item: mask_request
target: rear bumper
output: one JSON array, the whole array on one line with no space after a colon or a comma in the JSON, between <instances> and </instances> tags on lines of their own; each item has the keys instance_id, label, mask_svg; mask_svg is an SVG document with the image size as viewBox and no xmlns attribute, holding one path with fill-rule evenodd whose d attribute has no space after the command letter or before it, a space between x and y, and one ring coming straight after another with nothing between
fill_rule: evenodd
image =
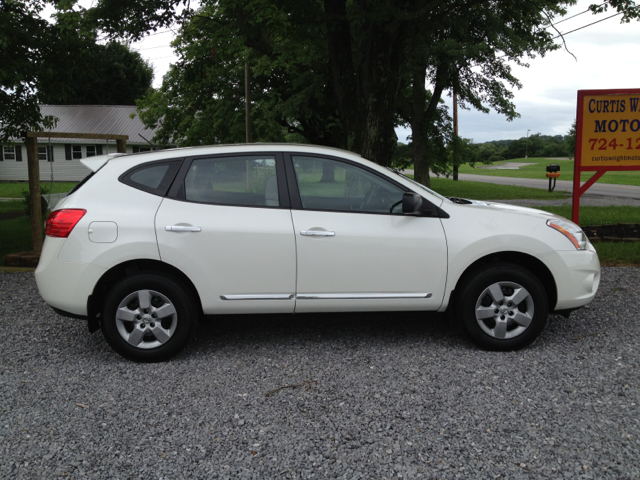
<instances>
[{"instance_id":1,"label":"rear bumper","mask_svg":"<svg viewBox=\"0 0 640 480\"><path fill-rule=\"evenodd\" d=\"M45 302L56 310L64 312L66 316L87 317L87 305L89 297L93 292L95 286L107 269L93 264L58 261L58 254L67 239L46 237L39 263L35 273L35 277L39 292Z\"/></svg>"}]
</instances>

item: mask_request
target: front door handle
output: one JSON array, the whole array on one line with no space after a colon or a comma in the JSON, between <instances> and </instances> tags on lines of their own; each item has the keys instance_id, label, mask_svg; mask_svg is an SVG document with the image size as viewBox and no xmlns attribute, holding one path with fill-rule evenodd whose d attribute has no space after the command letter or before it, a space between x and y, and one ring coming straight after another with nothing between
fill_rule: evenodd
<instances>
[{"instance_id":1,"label":"front door handle","mask_svg":"<svg viewBox=\"0 0 640 480\"><path fill-rule=\"evenodd\" d=\"M178 225L174 225L172 226L166 226L165 229L166 231L175 232L198 232L202 231L202 228L198 226L188 226Z\"/></svg>"},{"instance_id":2,"label":"front door handle","mask_svg":"<svg viewBox=\"0 0 640 480\"><path fill-rule=\"evenodd\" d=\"M307 231L302 231L299 233L303 236L335 236L335 232L331 231L319 230L305 230Z\"/></svg>"}]
</instances>

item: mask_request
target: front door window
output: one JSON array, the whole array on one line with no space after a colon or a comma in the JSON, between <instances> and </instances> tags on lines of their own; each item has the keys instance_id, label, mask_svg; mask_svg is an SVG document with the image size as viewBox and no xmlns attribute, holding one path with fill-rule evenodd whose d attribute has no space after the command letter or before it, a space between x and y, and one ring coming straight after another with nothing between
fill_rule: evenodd
<instances>
[{"instance_id":1,"label":"front door window","mask_svg":"<svg viewBox=\"0 0 640 480\"><path fill-rule=\"evenodd\" d=\"M381 177L364 169L345 163L325 158L298 156L293 156L293 163L298 183L303 208L312 210L345 211L368 213L401 213L401 201L404 190Z\"/></svg>"}]
</instances>

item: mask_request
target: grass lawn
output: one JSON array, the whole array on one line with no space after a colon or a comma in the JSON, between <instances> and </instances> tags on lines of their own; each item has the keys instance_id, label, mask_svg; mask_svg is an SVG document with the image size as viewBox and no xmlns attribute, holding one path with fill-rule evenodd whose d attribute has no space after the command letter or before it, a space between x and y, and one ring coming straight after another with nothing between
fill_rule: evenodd
<instances>
[{"instance_id":1,"label":"grass lawn","mask_svg":"<svg viewBox=\"0 0 640 480\"><path fill-rule=\"evenodd\" d=\"M493 184L481 182L459 181L458 182L442 177L431 177L431 189L439 193L444 196L466 198L477 200L496 200L519 199L540 199L557 200L570 198L570 193L556 191L549 193L547 190L532 188Z\"/></svg>"},{"instance_id":2,"label":"grass lawn","mask_svg":"<svg viewBox=\"0 0 640 480\"><path fill-rule=\"evenodd\" d=\"M25 190L29 191L29 186L28 182L0 182L0 198L23 198L22 191ZM54 182L52 188L52 193L58 193L69 192L72 188L76 186L78 182ZM52 185L50 182L41 182L41 189L44 185L47 189Z\"/></svg>"},{"instance_id":3,"label":"grass lawn","mask_svg":"<svg viewBox=\"0 0 640 480\"><path fill-rule=\"evenodd\" d=\"M613 206L599 207L588 206L580 208L580 226L625 223L640 223L640 207L622 206ZM536 208L560 215L569 219L571 218L571 206L539 206L534 208Z\"/></svg>"},{"instance_id":4,"label":"grass lawn","mask_svg":"<svg viewBox=\"0 0 640 480\"><path fill-rule=\"evenodd\" d=\"M594 246L598 254L602 266L640 266L640 242L594 242Z\"/></svg>"},{"instance_id":5,"label":"grass lawn","mask_svg":"<svg viewBox=\"0 0 640 480\"><path fill-rule=\"evenodd\" d=\"M0 255L1 265L4 265L4 256L8 254L32 250L31 229L30 217L24 216L19 218L8 220L0 220ZM0 201L0 204L5 203Z\"/></svg>"},{"instance_id":6,"label":"grass lawn","mask_svg":"<svg viewBox=\"0 0 640 480\"><path fill-rule=\"evenodd\" d=\"M543 158L519 158L495 163L492 165L500 165L513 162L518 163L533 163L533 165L523 166L516 170L507 169L509 170L479 168L483 164L476 164L475 169L467 165L461 165L458 173L495 176L519 178L529 178L546 179L546 167L552 163L557 163L560 167L560 180L573 180L573 174L574 164L573 160L557 159L552 160ZM597 181L600 183L631 185L640 186L640 170L636 171L630 171L608 172ZM581 181L586 181L593 176L594 172L583 172L581 175Z\"/></svg>"},{"instance_id":7,"label":"grass lawn","mask_svg":"<svg viewBox=\"0 0 640 480\"><path fill-rule=\"evenodd\" d=\"M0 213L24 211L25 207L25 202L22 200L15 200L13 201L0 201Z\"/></svg>"}]
</instances>

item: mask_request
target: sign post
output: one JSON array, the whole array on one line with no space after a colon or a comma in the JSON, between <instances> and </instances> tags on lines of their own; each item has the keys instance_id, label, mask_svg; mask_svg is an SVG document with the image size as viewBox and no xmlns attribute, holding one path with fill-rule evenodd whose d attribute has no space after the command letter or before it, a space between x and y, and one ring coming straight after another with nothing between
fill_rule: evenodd
<instances>
[{"instance_id":1,"label":"sign post","mask_svg":"<svg viewBox=\"0 0 640 480\"><path fill-rule=\"evenodd\" d=\"M612 90L578 90L577 107L576 144L573 189L572 221L578 224L579 216L580 197L599 179L608 171L640 170L640 89L616 89ZM594 175L581 186L581 172L594 171Z\"/></svg>"}]
</instances>

